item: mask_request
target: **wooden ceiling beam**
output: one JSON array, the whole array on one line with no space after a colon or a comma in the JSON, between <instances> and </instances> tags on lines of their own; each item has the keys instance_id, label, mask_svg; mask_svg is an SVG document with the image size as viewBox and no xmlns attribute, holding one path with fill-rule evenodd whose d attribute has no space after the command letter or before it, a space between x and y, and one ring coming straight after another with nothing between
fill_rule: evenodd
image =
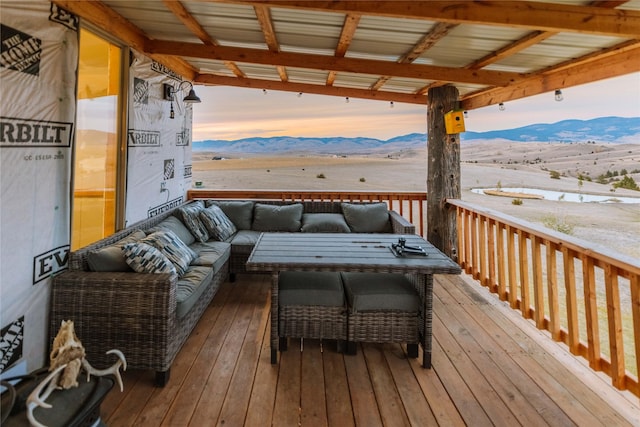
<instances>
[{"instance_id":1,"label":"wooden ceiling beam","mask_svg":"<svg viewBox=\"0 0 640 427\"><path fill-rule=\"evenodd\" d=\"M246 79L208 74L201 74L195 79L194 83L199 84L218 86L231 86L258 89L282 91L333 96L366 99L381 101L395 102L426 105L428 98L424 95L409 94L394 92L378 91L374 91L366 89L360 89L331 86L298 83L256 79Z\"/></svg>"},{"instance_id":2,"label":"wooden ceiling beam","mask_svg":"<svg viewBox=\"0 0 640 427\"><path fill-rule=\"evenodd\" d=\"M340 58L344 57L351 43L356 30L360 22L361 16L356 14L346 14L341 33L335 52L334 56ZM326 83L329 87L334 84L337 74L335 71L330 71L327 77Z\"/></svg>"},{"instance_id":3,"label":"wooden ceiling beam","mask_svg":"<svg viewBox=\"0 0 640 427\"><path fill-rule=\"evenodd\" d=\"M145 33L126 19L109 7L98 1L92 1L54 0L53 3L94 25L109 34L112 34L128 46L142 52L149 39ZM189 80L193 80L197 74L196 70L189 64L180 58L172 56L160 54L148 56Z\"/></svg>"},{"instance_id":4,"label":"wooden ceiling beam","mask_svg":"<svg viewBox=\"0 0 640 427\"><path fill-rule=\"evenodd\" d=\"M518 73L488 70L469 70L418 64L400 64L393 62L354 58L337 58L332 56L283 52L276 53L258 49L251 49L219 46L215 47L189 43L164 40L148 40L145 51L151 54L160 54L209 59L222 61L226 60L275 66L278 65L300 67L328 71L337 71L364 74L402 77L429 80L439 80L452 83L459 82L492 86L505 86L525 77L523 73Z\"/></svg>"},{"instance_id":5,"label":"wooden ceiling beam","mask_svg":"<svg viewBox=\"0 0 640 427\"><path fill-rule=\"evenodd\" d=\"M571 5L556 3L520 1L469 1L465 0L451 1L344 1L290 0L249 1L237 0L209 0L207 1L246 4L267 4L272 7L292 8L338 12L411 19L424 19L462 24L494 25L545 31L586 33L621 37L640 38L640 12L632 10L622 10L593 6Z\"/></svg>"},{"instance_id":6,"label":"wooden ceiling beam","mask_svg":"<svg viewBox=\"0 0 640 427\"><path fill-rule=\"evenodd\" d=\"M183 24L188 29L195 35L205 44L215 46L220 44L210 36L207 32L191 14L180 1L172 0L163 0L163 3L167 9L173 13ZM231 61L226 61L225 66L233 72L238 77L246 77L244 73L236 64Z\"/></svg>"},{"instance_id":7,"label":"wooden ceiling beam","mask_svg":"<svg viewBox=\"0 0 640 427\"><path fill-rule=\"evenodd\" d=\"M261 5L255 5L254 10L259 23L267 45L270 51L277 53L280 52L280 47L273 25L273 23L269 7ZM276 66L277 70L281 80L285 82L288 81L288 77L286 69L284 66Z\"/></svg>"},{"instance_id":8,"label":"wooden ceiling beam","mask_svg":"<svg viewBox=\"0 0 640 427\"><path fill-rule=\"evenodd\" d=\"M454 24L439 22L432 27L430 31L423 36L411 49L398 59L397 63L412 63L423 53L432 47L449 33L449 32L458 25ZM371 87L372 90L377 90L383 86L387 81L391 79L391 76L381 76Z\"/></svg>"},{"instance_id":9,"label":"wooden ceiling beam","mask_svg":"<svg viewBox=\"0 0 640 427\"><path fill-rule=\"evenodd\" d=\"M640 71L640 42L633 43L627 42L611 49L607 53L572 63L568 61L560 66L552 67L546 71L529 77L510 86L480 91L461 97L461 108L470 110L552 91L558 89L590 83L596 81L620 76Z\"/></svg>"}]
</instances>

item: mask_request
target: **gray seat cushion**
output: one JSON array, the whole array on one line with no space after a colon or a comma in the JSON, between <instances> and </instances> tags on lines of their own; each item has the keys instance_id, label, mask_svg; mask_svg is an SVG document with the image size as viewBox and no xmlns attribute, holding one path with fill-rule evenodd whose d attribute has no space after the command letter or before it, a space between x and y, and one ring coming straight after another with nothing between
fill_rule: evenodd
<instances>
[{"instance_id":1,"label":"gray seat cushion","mask_svg":"<svg viewBox=\"0 0 640 427\"><path fill-rule=\"evenodd\" d=\"M177 283L176 298L177 302L176 313L179 319L189 312L206 289L210 284L213 278L213 270L211 267L197 266L189 266L184 275L180 277Z\"/></svg>"},{"instance_id":2,"label":"gray seat cushion","mask_svg":"<svg viewBox=\"0 0 640 427\"><path fill-rule=\"evenodd\" d=\"M191 266L202 266L213 267L214 273L217 273L222 266L230 257L231 247L230 243L214 241L209 241L204 243L196 242L189 246L197 255L196 259L191 262Z\"/></svg>"},{"instance_id":3,"label":"gray seat cushion","mask_svg":"<svg viewBox=\"0 0 640 427\"><path fill-rule=\"evenodd\" d=\"M229 240L226 241L231 243L233 253L236 254L242 253L250 254L258 240L262 232L258 231L248 230L240 230Z\"/></svg>"},{"instance_id":4,"label":"gray seat cushion","mask_svg":"<svg viewBox=\"0 0 640 427\"><path fill-rule=\"evenodd\" d=\"M292 305L321 306L344 306L345 299L343 287L340 273L334 272L308 272L286 271L279 274L279 304L283 306Z\"/></svg>"},{"instance_id":5,"label":"gray seat cushion","mask_svg":"<svg viewBox=\"0 0 640 427\"><path fill-rule=\"evenodd\" d=\"M420 307L420 298L414 287L404 275L393 273L346 273L341 273L347 299L350 308L353 312L364 311L396 310L410 312L418 312Z\"/></svg>"}]
</instances>

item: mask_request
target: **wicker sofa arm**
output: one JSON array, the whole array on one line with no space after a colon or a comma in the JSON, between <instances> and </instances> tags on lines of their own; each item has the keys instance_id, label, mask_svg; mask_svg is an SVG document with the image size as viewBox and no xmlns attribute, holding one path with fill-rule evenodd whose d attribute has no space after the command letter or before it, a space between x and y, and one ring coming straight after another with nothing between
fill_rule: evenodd
<instances>
[{"instance_id":1,"label":"wicker sofa arm","mask_svg":"<svg viewBox=\"0 0 640 427\"><path fill-rule=\"evenodd\" d=\"M395 234L416 234L415 226L411 223L405 218L395 211L389 211L389 215L392 226L392 232Z\"/></svg>"},{"instance_id":2,"label":"wicker sofa arm","mask_svg":"<svg viewBox=\"0 0 640 427\"><path fill-rule=\"evenodd\" d=\"M151 350L166 348L175 329L177 276L173 274L142 274L130 272L90 272L69 270L53 277L51 301L50 330L50 337L55 336L62 320L74 320L76 333L87 351L88 358L94 366L109 365L113 362L104 352L114 348L119 349L127 356L131 353L133 360L145 360L139 354L144 353L149 360L132 367L143 369L157 365L156 357L161 357L165 353Z\"/></svg>"}]
</instances>

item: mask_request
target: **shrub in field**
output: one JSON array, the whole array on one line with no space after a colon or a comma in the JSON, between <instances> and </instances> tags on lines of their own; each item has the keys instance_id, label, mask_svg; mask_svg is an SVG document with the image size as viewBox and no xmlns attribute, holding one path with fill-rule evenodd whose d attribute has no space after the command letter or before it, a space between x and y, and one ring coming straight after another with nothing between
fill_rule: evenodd
<instances>
[{"instance_id":1,"label":"shrub in field","mask_svg":"<svg viewBox=\"0 0 640 427\"><path fill-rule=\"evenodd\" d=\"M519 198L515 198L514 200L513 198L511 203L514 205L521 205L523 204L523 200Z\"/></svg>"},{"instance_id":2,"label":"shrub in field","mask_svg":"<svg viewBox=\"0 0 640 427\"><path fill-rule=\"evenodd\" d=\"M324 179L327 177L322 173L321 173L316 176L316 177L320 179Z\"/></svg>"},{"instance_id":3,"label":"shrub in field","mask_svg":"<svg viewBox=\"0 0 640 427\"><path fill-rule=\"evenodd\" d=\"M558 171L552 170L550 172L550 178L555 179L560 179L560 173Z\"/></svg>"},{"instance_id":4,"label":"shrub in field","mask_svg":"<svg viewBox=\"0 0 640 427\"><path fill-rule=\"evenodd\" d=\"M363 177L362 177L358 180L361 182L365 182L367 180Z\"/></svg>"},{"instance_id":5,"label":"shrub in field","mask_svg":"<svg viewBox=\"0 0 640 427\"><path fill-rule=\"evenodd\" d=\"M575 225L567 220L566 217L560 218L554 215L548 215L542 218L543 223L546 227L565 234L572 235Z\"/></svg>"}]
</instances>

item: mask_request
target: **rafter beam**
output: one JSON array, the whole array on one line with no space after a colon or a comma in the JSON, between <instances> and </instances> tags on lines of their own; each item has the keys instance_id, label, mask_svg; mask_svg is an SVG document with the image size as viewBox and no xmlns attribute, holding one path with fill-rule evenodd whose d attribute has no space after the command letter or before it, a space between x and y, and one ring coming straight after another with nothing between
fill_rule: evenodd
<instances>
[{"instance_id":1,"label":"rafter beam","mask_svg":"<svg viewBox=\"0 0 640 427\"><path fill-rule=\"evenodd\" d=\"M319 85L256 79L228 77L209 74L202 74L195 79L195 83L207 85L230 86L258 89L272 90L324 95L385 101L426 105L427 101L427 97L423 95L409 94L361 89L356 89L332 86Z\"/></svg>"},{"instance_id":2,"label":"rafter beam","mask_svg":"<svg viewBox=\"0 0 640 427\"><path fill-rule=\"evenodd\" d=\"M346 14L338 43L335 52L334 56L340 58L344 57L350 45L361 18L361 16L356 14ZM337 74L335 71L330 71L327 77L326 83L329 87L334 84Z\"/></svg>"},{"instance_id":3,"label":"rafter beam","mask_svg":"<svg viewBox=\"0 0 640 427\"><path fill-rule=\"evenodd\" d=\"M599 80L616 77L640 71L640 42L625 42L597 56L593 55L571 62L571 61L552 67L545 71L529 77L509 86L480 91L461 97L461 107L465 109L470 110L552 91L556 89L584 84Z\"/></svg>"},{"instance_id":4,"label":"rafter beam","mask_svg":"<svg viewBox=\"0 0 640 427\"><path fill-rule=\"evenodd\" d=\"M449 32L458 25L439 22L434 25L431 30L420 39L411 49L398 59L397 63L412 63L423 53L432 47L449 33ZM371 87L372 90L377 90L383 86L392 76L381 76Z\"/></svg>"},{"instance_id":5,"label":"rafter beam","mask_svg":"<svg viewBox=\"0 0 640 427\"><path fill-rule=\"evenodd\" d=\"M53 3L81 18L110 34L114 34L123 42L135 49L143 52L145 46L149 41L147 35L134 25L112 9L108 7L101 2L93 1L54 0ZM174 56L159 55L148 55L153 59L164 65L189 80L193 80L197 73L195 69L185 61Z\"/></svg>"},{"instance_id":6,"label":"rafter beam","mask_svg":"<svg viewBox=\"0 0 640 427\"><path fill-rule=\"evenodd\" d=\"M167 9L173 13L183 24L188 29L195 35L205 44L215 46L220 44L210 36L207 32L191 14L180 1L172 0L163 0L163 3ZM245 77L245 75L236 64L230 61L226 61L225 66L233 72L237 77Z\"/></svg>"},{"instance_id":7,"label":"rafter beam","mask_svg":"<svg viewBox=\"0 0 640 427\"><path fill-rule=\"evenodd\" d=\"M640 11L612 9L593 6L570 5L557 3L518 1L468 1L464 0L452 1L336 1L296 0L269 0L268 5L272 7L292 8L350 13L357 13L369 15L411 19L425 19L460 24L494 25L543 31L572 32L635 38L640 38ZM215 0L208 1L248 4L265 4L265 1Z\"/></svg>"},{"instance_id":8,"label":"rafter beam","mask_svg":"<svg viewBox=\"0 0 640 427\"><path fill-rule=\"evenodd\" d=\"M267 45L270 51L275 52L280 52L280 47L274 28L269 7L256 5L254 8L255 13L258 20ZM284 66L276 66L277 70L281 80L285 82L288 81L288 77L286 69Z\"/></svg>"},{"instance_id":9,"label":"rafter beam","mask_svg":"<svg viewBox=\"0 0 640 427\"><path fill-rule=\"evenodd\" d=\"M223 61L227 60L268 65L299 66L303 64L304 68L328 71L336 71L375 75L385 75L428 80L440 80L448 82L460 82L483 85L496 86L504 86L523 78L525 74L488 70L469 70L418 64L400 64L392 62L353 58L337 58L332 56L284 52L276 53L258 49L250 49L218 46L218 47L164 40L148 40L145 51L151 54L177 55L187 57L204 58Z\"/></svg>"}]
</instances>

